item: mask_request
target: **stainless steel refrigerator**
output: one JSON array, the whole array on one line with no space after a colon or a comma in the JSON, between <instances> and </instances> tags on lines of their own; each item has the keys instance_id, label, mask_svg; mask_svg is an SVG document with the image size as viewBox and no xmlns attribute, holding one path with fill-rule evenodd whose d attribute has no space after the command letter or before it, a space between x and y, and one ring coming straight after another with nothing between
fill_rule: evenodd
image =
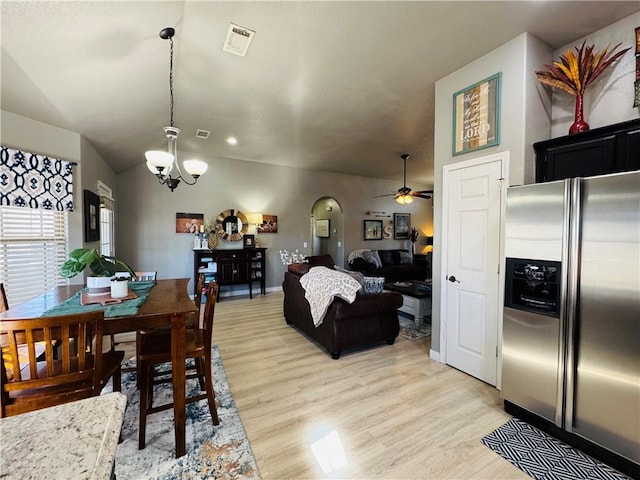
<instances>
[{"instance_id":1,"label":"stainless steel refrigerator","mask_svg":"<svg viewBox=\"0 0 640 480\"><path fill-rule=\"evenodd\" d=\"M502 393L507 411L546 428L553 434L627 472L638 473L640 466L640 171L627 173L574 179L508 188L505 232L506 274L503 337Z\"/></svg>"}]
</instances>

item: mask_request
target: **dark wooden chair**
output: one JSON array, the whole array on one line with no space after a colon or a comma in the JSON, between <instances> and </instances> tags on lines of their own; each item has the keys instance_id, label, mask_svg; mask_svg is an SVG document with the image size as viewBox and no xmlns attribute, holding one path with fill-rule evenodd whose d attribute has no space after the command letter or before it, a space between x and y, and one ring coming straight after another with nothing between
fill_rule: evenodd
<instances>
[{"instance_id":1,"label":"dark wooden chair","mask_svg":"<svg viewBox=\"0 0 640 480\"><path fill-rule=\"evenodd\" d=\"M195 365L195 373L191 370L187 372L187 378L198 378L200 389L206 392L185 399L187 404L207 399L210 412L214 425L220 425L215 402L215 393L213 384L211 360L212 354L212 337L214 314L218 289L218 284L210 281L206 293L206 301L202 328L188 328L185 333L185 360L194 359ZM139 449L144 449L146 442L146 421L147 415L174 407L172 403L157 406L153 406L153 385L172 381L164 372L156 372L153 366L171 361L171 332L166 329L140 333L140 342L137 359L141 374L139 385L140 391Z\"/></svg>"},{"instance_id":2,"label":"dark wooden chair","mask_svg":"<svg viewBox=\"0 0 640 480\"><path fill-rule=\"evenodd\" d=\"M6 369L11 375L13 371L10 354L8 348L8 336L4 333L0 333L0 344L2 351L2 356L4 360ZM0 283L0 313L7 311L9 308L8 300L6 294L3 283ZM26 364L28 361L28 350L26 345L18 345L18 353L22 361ZM36 358L41 359L45 349L45 342L37 342L35 347L36 351Z\"/></svg>"},{"instance_id":3,"label":"dark wooden chair","mask_svg":"<svg viewBox=\"0 0 640 480\"><path fill-rule=\"evenodd\" d=\"M10 359L9 373L3 357L1 368L2 381L1 402L1 416L5 417L99 395L109 378L113 378L113 391L120 391L120 365L124 352L102 352L104 312L99 311L87 313L6 321L2 321L0 327L8 340L7 353ZM37 347L38 342L45 342L44 360L38 362ZM22 345L26 347L27 353L26 358L20 355L19 349ZM54 349L54 342L59 342L59 347Z\"/></svg>"},{"instance_id":4,"label":"dark wooden chair","mask_svg":"<svg viewBox=\"0 0 640 480\"><path fill-rule=\"evenodd\" d=\"M6 294L3 283L0 283L0 313L7 311L9 308Z\"/></svg>"}]
</instances>

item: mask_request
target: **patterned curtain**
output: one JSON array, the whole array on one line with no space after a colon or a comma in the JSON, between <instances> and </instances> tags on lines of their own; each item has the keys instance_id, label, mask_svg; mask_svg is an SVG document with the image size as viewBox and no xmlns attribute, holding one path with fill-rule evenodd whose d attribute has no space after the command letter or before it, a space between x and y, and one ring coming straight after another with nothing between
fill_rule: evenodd
<instances>
[{"instance_id":1,"label":"patterned curtain","mask_svg":"<svg viewBox=\"0 0 640 480\"><path fill-rule=\"evenodd\" d=\"M65 211L73 212L73 167L75 163L4 147L0 147L0 206L13 206L37 209Z\"/></svg>"}]
</instances>

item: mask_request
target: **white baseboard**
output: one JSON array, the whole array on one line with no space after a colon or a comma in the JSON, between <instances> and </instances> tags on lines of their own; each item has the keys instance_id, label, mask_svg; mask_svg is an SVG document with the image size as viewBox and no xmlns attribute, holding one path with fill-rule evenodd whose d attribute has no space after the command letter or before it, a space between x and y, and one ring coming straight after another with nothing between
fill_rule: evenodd
<instances>
[{"instance_id":1,"label":"white baseboard","mask_svg":"<svg viewBox=\"0 0 640 480\"><path fill-rule=\"evenodd\" d=\"M440 352L438 352L432 349L430 349L430 359L435 361L439 363L441 363L440 358Z\"/></svg>"}]
</instances>

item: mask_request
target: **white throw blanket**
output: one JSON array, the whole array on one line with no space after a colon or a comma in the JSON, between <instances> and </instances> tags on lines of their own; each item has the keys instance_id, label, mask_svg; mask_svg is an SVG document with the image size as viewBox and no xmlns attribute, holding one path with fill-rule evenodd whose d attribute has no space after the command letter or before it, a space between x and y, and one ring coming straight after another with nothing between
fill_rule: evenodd
<instances>
[{"instance_id":1,"label":"white throw blanket","mask_svg":"<svg viewBox=\"0 0 640 480\"><path fill-rule=\"evenodd\" d=\"M301 285L305 291L305 297L309 304L315 327L319 326L322 322L327 310L335 297L341 298L352 304L356 297L356 294L361 287L360 283L349 275L344 273L321 266L311 267L311 270L300 278Z\"/></svg>"}]
</instances>

